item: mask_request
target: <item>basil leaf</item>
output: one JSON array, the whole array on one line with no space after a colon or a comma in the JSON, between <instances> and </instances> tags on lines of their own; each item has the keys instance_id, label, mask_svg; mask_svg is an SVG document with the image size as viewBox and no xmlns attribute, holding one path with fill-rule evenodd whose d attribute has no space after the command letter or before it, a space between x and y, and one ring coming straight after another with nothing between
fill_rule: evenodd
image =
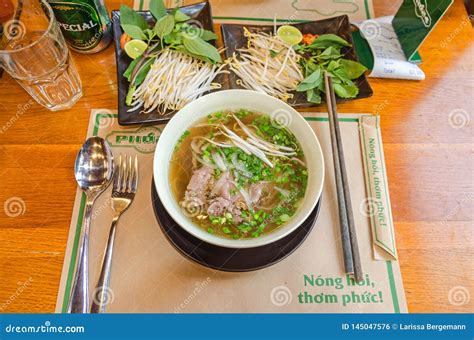
<instances>
[{"instance_id":1,"label":"basil leaf","mask_svg":"<svg viewBox=\"0 0 474 340\"><path fill-rule=\"evenodd\" d=\"M215 40L218 38L217 36L214 32L197 27L186 24L182 24L184 29L183 35L186 35L191 39L195 37L199 37L203 40L207 41L211 40Z\"/></svg>"},{"instance_id":2,"label":"basil leaf","mask_svg":"<svg viewBox=\"0 0 474 340\"><path fill-rule=\"evenodd\" d=\"M341 59L339 62L344 69L349 79L355 79L361 76L367 69L365 66L355 61L346 59Z\"/></svg>"},{"instance_id":3,"label":"basil leaf","mask_svg":"<svg viewBox=\"0 0 474 340\"><path fill-rule=\"evenodd\" d=\"M333 71L338 68L340 67L340 65L338 61L336 60L331 60L328 65L327 70L329 71Z\"/></svg>"},{"instance_id":4,"label":"basil leaf","mask_svg":"<svg viewBox=\"0 0 474 340\"><path fill-rule=\"evenodd\" d=\"M208 30L202 29L200 29L200 36L203 40L207 41L212 40L217 40L218 38L218 36L213 32Z\"/></svg>"},{"instance_id":5,"label":"basil leaf","mask_svg":"<svg viewBox=\"0 0 474 340\"><path fill-rule=\"evenodd\" d=\"M335 84L337 83L333 84L335 93L340 97L343 98L355 98L360 90L353 83L351 84Z\"/></svg>"},{"instance_id":6,"label":"basil leaf","mask_svg":"<svg viewBox=\"0 0 474 340\"><path fill-rule=\"evenodd\" d=\"M148 25L144 17L129 7L124 5L121 5L120 10L120 22L123 29L124 24L125 25L130 26L135 26L142 30L148 29Z\"/></svg>"},{"instance_id":7,"label":"basil leaf","mask_svg":"<svg viewBox=\"0 0 474 340\"><path fill-rule=\"evenodd\" d=\"M124 31L132 38L141 40L146 39L146 37L142 29L137 26L133 25L126 24L122 24L121 26Z\"/></svg>"},{"instance_id":8,"label":"basil leaf","mask_svg":"<svg viewBox=\"0 0 474 340\"><path fill-rule=\"evenodd\" d=\"M304 92L308 90L313 90L311 89L317 88L318 84L310 83L301 83L296 86L296 91L299 92Z\"/></svg>"},{"instance_id":9,"label":"basil leaf","mask_svg":"<svg viewBox=\"0 0 474 340\"><path fill-rule=\"evenodd\" d=\"M191 17L187 15L183 12L178 9L177 9L175 13L174 12L174 17L177 23L178 22L183 22L187 21L191 19Z\"/></svg>"},{"instance_id":10,"label":"basil leaf","mask_svg":"<svg viewBox=\"0 0 474 340\"><path fill-rule=\"evenodd\" d=\"M348 76L344 68L339 68L337 69L332 71L332 75L335 76L344 82L350 82L350 78Z\"/></svg>"},{"instance_id":11,"label":"basil leaf","mask_svg":"<svg viewBox=\"0 0 474 340\"><path fill-rule=\"evenodd\" d=\"M130 78L133 72L133 70L138 62L143 58L143 55L140 55L140 56L133 60L132 61L127 68L123 74L123 75L130 83Z\"/></svg>"},{"instance_id":12,"label":"basil leaf","mask_svg":"<svg viewBox=\"0 0 474 340\"><path fill-rule=\"evenodd\" d=\"M153 30L157 35L160 39L172 32L174 27L175 21L173 16L171 15L165 15L165 16L158 20L153 29Z\"/></svg>"},{"instance_id":13,"label":"basil leaf","mask_svg":"<svg viewBox=\"0 0 474 340\"><path fill-rule=\"evenodd\" d=\"M319 48L327 48L327 47L336 45L338 46L351 47L351 44L350 44L345 40L338 36L334 34L323 34L316 38L310 46L312 47Z\"/></svg>"},{"instance_id":14,"label":"basil leaf","mask_svg":"<svg viewBox=\"0 0 474 340\"><path fill-rule=\"evenodd\" d=\"M301 83L297 85L296 90L298 92L303 92L309 90L315 89L316 88L321 84L323 80L323 76L322 71L320 67L316 65L315 70L315 71L305 78Z\"/></svg>"},{"instance_id":15,"label":"basil leaf","mask_svg":"<svg viewBox=\"0 0 474 340\"><path fill-rule=\"evenodd\" d=\"M151 29L147 28L148 29L144 30L144 34L145 34L148 40L152 40L155 36L155 32Z\"/></svg>"},{"instance_id":16,"label":"basil leaf","mask_svg":"<svg viewBox=\"0 0 474 340\"><path fill-rule=\"evenodd\" d=\"M150 0L149 7L149 9L155 19L158 20L163 17L167 14L167 11L165 6L163 2L163 0Z\"/></svg>"},{"instance_id":17,"label":"basil leaf","mask_svg":"<svg viewBox=\"0 0 474 340\"><path fill-rule=\"evenodd\" d=\"M202 39L198 37L191 38L184 35L183 40L183 44L187 51L195 55L199 56L203 56L208 58L212 61L217 62L221 62L221 57L217 49L212 45L208 43Z\"/></svg>"},{"instance_id":18,"label":"basil leaf","mask_svg":"<svg viewBox=\"0 0 474 340\"><path fill-rule=\"evenodd\" d=\"M341 57L340 51L336 48L332 46L328 46L319 56L320 58L324 60L333 59L337 59Z\"/></svg>"},{"instance_id":19,"label":"basil leaf","mask_svg":"<svg viewBox=\"0 0 474 340\"><path fill-rule=\"evenodd\" d=\"M319 90L320 92L325 93L325 84L324 82L320 82L322 83L314 90Z\"/></svg>"},{"instance_id":20,"label":"basil leaf","mask_svg":"<svg viewBox=\"0 0 474 340\"><path fill-rule=\"evenodd\" d=\"M182 44L182 38L183 40L181 33L172 31L174 32L172 32L164 37L164 42L169 45L175 45Z\"/></svg>"},{"instance_id":21,"label":"basil leaf","mask_svg":"<svg viewBox=\"0 0 474 340\"><path fill-rule=\"evenodd\" d=\"M313 83L319 80L320 82L322 79L322 73L320 68L318 67L320 66L316 66L315 70L300 83Z\"/></svg>"},{"instance_id":22,"label":"basil leaf","mask_svg":"<svg viewBox=\"0 0 474 340\"><path fill-rule=\"evenodd\" d=\"M192 56L192 57L203 61L208 63L212 63L214 62L207 57L198 55L197 55L188 51L183 45L179 45L174 47L174 50L178 51L184 54Z\"/></svg>"},{"instance_id":23,"label":"basil leaf","mask_svg":"<svg viewBox=\"0 0 474 340\"><path fill-rule=\"evenodd\" d=\"M315 89L310 90L306 91L307 97L307 101L311 103L320 104L321 102L321 98L320 93Z\"/></svg>"}]
</instances>

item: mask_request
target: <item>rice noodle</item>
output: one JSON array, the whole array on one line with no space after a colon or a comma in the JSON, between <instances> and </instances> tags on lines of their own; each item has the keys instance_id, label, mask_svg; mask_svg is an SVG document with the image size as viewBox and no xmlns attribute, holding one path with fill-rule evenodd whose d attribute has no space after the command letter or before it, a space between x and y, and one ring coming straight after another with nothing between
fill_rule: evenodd
<instances>
[{"instance_id":1,"label":"rice noodle","mask_svg":"<svg viewBox=\"0 0 474 340\"><path fill-rule=\"evenodd\" d=\"M217 146L225 148L232 147L232 145L227 143L223 143L212 140L208 138L199 136L200 137L194 137L197 139L201 139L206 141Z\"/></svg>"},{"instance_id":2,"label":"rice noodle","mask_svg":"<svg viewBox=\"0 0 474 340\"><path fill-rule=\"evenodd\" d=\"M306 167L305 161L304 163L301 159L294 157L289 160L294 161L295 161L299 163L303 166Z\"/></svg>"},{"instance_id":3,"label":"rice noodle","mask_svg":"<svg viewBox=\"0 0 474 340\"><path fill-rule=\"evenodd\" d=\"M233 114L233 118L237 121L238 124L247 135L250 138L260 145L264 144L263 145L271 149L276 150L278 149L290 151L289 156L291 152L293 154L295 150L292 148L271 143L259 137L255 134L242 122Z\"/></svg>"},{"instance_id":4,"label":"rice noodle","mask_svg":"<svg viewBox=\"0 0 474 340\"><path fill-rule=\"evenodd\" d=\"M209 167L210 168L214 168L214 166L210 163L206 161L197 154L193 152L192 155L193 153L193 159L195 159L205 166Z\"/></svg>"},{"instance_id":5,"label":"rice noodle","mask_svg":"<svg viewBox=\"0 0 474 340\"><path fill-rule=\"evenodd\" d=\"M212 158L213 158L214 162L221 171L226 171L227 169L227 167L221 155L217 152L213 151L211 154Z\"/></svg>"},{"instance_id":6,"label":"rice noodle","mask_svg":"<svg viewBox=\"0 0 474 340\"><path fill-rule=\"evenodd\" d=\"M282 157L293 156L297 154L294 152L289 153L285 152L277 151L279 150L272 149L266 146L261 144L257 141L254 140L250 138L248 138L247 141L251 144L261 149L265 154L275 156L280 156Z\"/></svg>"},{"instance_id":7,"label":"rice noodle","mask_svg":"<svg viewBox=\"0 0 474 340\"><path fill-rule=\"evenodd\" d=\"M253 208L252 200L248 192L246 191L241 187L240 186L239 191L244 199L247 206L249 210L252 210Z\"/></svg>"},{"instance_id":8,"label":"rice noodle","mask_svg":"<svg viewBox=\"0 0 474 340\"><path fill-rule=\"evenodd\" d=\"M168 110L177 110L182 108L186 104L199 97L210 90L220 88L222 84L212 83L217 74L227 72L222 70L224 64L220 66L203 61L186 54L166 48L158 52L157 56L145 78L142 84L135 89L132 98L131 108L127 111L133 111L143 106L143 112L148 113L156 109L160 114L164 114Z\"/></svg>"},{"instance_id":9,"label":"rice noodle","mask_svg":"<svg viewBox=\"0 0 474 340\"><path fill-rule=\"evenodd\" d=\"M244 175L245 177L250 178L252 177L252 173L248 171L244 165L245 164L243 164L237 160L237 153L234 153L231 158L232 166L233 164L234 168Z\"/></svg>"},{"instance_id":10,"label":"rice noodle","mask_svg":"<svg viewBox=\"0 0 474 340\"><path fill-rule=\"evenodd\" d=\"M231 139L235 142L237 142L242 145L253 154L264 162L272 168L274 167L273 163L269 160L268 159L263 151L256 147L250 144L244 140L239 136L225 126L221 124L221 129L223 129L226 133L223 132L227 137Z\"/></svg>"},{"instance_id":11,"label":"rice noodle","mask_svg":"<svg viewBox=\"0 0 474 340\"><path fill-rule=\"evenodd\" d=\"M203 136L194 137L191 142L191 148L193 151L193 157L197 157L197 160L203 164L208 165L210 164L200 157L200 156L205 149L211 144L221 148L229 148L234 146L240 149L248 155L252 154L260 159L273 169L274 163L266 156L279 157L289 159L297 154L293 148L279 145L271 143L259 137L254 133L241 121L233 113L233 117L242 131L249 137L244 139L226 126L222 124L216 125L217 129L216 134L227 137L230 141L221 140L217 141ZM220 150L216 151L211 151L212 160L221 171L226 171L230 168L234 168L247 177L253 176L245 167L244 165L237 160L237 154L233 154L231 158L231 165L227 160ZM304 162L295 157L290 160L296 160L301 164L305 166ZM237 126L234 125L235 131Z\"/></svg>"},{"instance_id":12,"label":"rice noodle","mask_svg":"<svg viewBox=\"0 0 474 340\"><path fill-rule=\"evenodd\" d=\"M197 154L200 154L201 152L200 145L201 147L202 142L198 139L193 139L191 142L191 147L193 151Z\"/></svg>"}]
</instances>

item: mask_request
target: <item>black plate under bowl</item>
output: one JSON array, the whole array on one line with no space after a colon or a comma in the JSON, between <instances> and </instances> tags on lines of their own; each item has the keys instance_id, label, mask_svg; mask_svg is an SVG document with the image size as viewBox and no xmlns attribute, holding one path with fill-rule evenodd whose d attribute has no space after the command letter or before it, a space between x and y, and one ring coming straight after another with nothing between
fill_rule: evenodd
<instances>
[{"instance_id":1,"label":"black plate under bowl","mask_svg":"<svg viewBox=\"0 0 474 340\"><path fill-rule=\"evenodd\" d=\"M120 125L153 124L164 123L169 121L175 112L170 110L166 115L161 115L156 111L145 114L140 113L141 108L131 112L127 112L129 108L125 103L129 83L123 74L132 60L126 54L120 47L120 38L123 33L120 23L120 13L117 9L112 12L112 18L115 50L117 70L118 94L118 121ZM199 22L202 28L209 30L214 32L213 23L210 5L207 1L187 6L181 7L179 9L189 16L195 21ZM156 21L148 10L139 12L147 21L152 26Z\"/></svg>"},{"instance_id":2,"label":"black plate under bowl","mask_svg":"<svg viewBox=\"0 0 474 340\"><path fill-rule=\"evenodd\" d=\"M185 257L204 266L222 271L235 272L243 272L261 269L272 265L284 259L297 249L304 241L310 233L313 228L319 213L321 205L320 199L309 217L295 231L281 239L271 244L254 248L234 249L218 246L204 242L187 232L176 223L166 211L156 191L154 181L152 181L152 186L151 190L152 198L152 203L156 217L163 232L170 243Z\"/></svg>"},{"instance_id":3,"label":"black plate under bowl","mask_svg":"<svg viewBox=\"0 0 474 340\"><path fill-rule=\"evenodd\" d=\"M351 26L347 15L344 15L322 20L302 23L295 23L290 25L297 27L303 34L310 33L319 35L332 33L341 37L351 44L353 47L342 49L345 59L359 61L355 50L351 32ZM274 29L274 25L252 25L230 24L221 24L223 42L226 48L225 52L226 58L231 57L235 51L238 55L237 49L246 47L247 43L247 38L245 37L243 28L245 27L251 32L261 32L272 33ZM370 97L373 93L371 88L365 75L363 75L353 81L359 89L359 93L355 99ZM307 102L305 93L293 92L294 97L287 102L292 106L298 108L318 106L318 104ZM236 82L239 77L232 73L229 76L229 86L234 89L243 88ZM336 97L338 102L346 101L349 99L343 99Z\"/></svg>"}]
</instances>

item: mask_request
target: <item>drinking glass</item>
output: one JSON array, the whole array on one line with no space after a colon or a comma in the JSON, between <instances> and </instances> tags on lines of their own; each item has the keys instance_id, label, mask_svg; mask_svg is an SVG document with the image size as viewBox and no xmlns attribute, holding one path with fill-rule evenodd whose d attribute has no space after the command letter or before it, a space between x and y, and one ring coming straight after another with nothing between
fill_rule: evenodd
<instances>
[{"instance_id":1,"label":"drinking glass","mask_svg":"<svg viewBox=\"0 0 474 340\"><path fill-rule=\"evenodd\" d=\"M2 22L3 33L0 42L0 65L40 104L53 111L70 108L82 95L82 84L50 5L44 0L19 0L12 15Z\"/></svg>"}]
</instances>

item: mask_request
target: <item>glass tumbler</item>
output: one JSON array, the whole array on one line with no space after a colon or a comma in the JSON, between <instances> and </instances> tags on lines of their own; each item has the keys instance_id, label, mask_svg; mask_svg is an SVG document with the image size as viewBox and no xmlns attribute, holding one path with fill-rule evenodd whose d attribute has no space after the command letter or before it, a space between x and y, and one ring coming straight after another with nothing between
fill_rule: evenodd
<instances>
[{"instance_id":1,"label":"glass tumbler","mask_svg":"<svg viewBox=\"0 0 474 340\"><path fill-rule=\"evenodd\" d=\"M50 5L45 0L19 0L9 18L2 18L1 26L2 30L0 44L0 66L6 70L38 103L53 111L70 108L82 95L82 84Z\"/></svg>"}]
</instances>

